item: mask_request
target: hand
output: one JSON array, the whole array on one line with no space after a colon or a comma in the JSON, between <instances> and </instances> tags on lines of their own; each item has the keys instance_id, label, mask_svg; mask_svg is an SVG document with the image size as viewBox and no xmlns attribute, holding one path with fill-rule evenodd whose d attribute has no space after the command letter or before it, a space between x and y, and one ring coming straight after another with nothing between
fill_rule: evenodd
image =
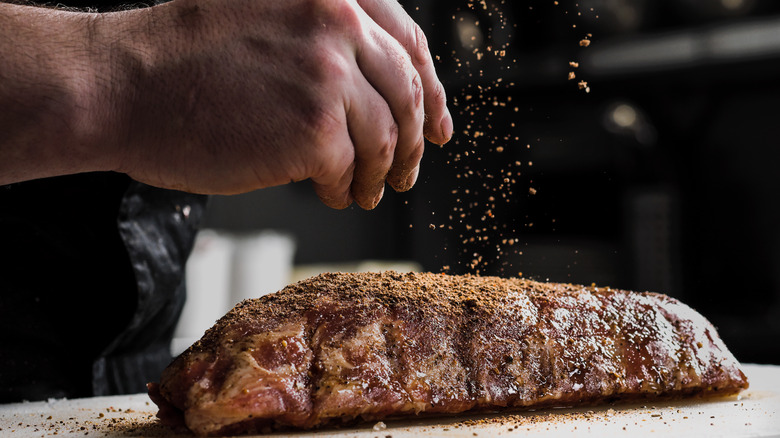
<instances>
[{"instance_id":1,"label":"hand","mask_svg":"<svg viewBox=\"0 0 780 438\"><path fill-rule=\"evenodd\" d=\"M397 191L409 190L416 180L424 147L423 134L433 143L444 144L452 134L452 120L447 110L444 90L436 75L423 33L394 0L176 0L153 8L106 14L97 22L95 42L110 41L111 65L118 67L109 96L119 96L115 106L106 108L107 126L124 126L109 139L116 146L116 169L151 185L203 193L238 193L310 178L319 197L330 207L343 208L355 201L363 208L373 209L382 197L385 181Z\"/></svg>"}]
</instances>

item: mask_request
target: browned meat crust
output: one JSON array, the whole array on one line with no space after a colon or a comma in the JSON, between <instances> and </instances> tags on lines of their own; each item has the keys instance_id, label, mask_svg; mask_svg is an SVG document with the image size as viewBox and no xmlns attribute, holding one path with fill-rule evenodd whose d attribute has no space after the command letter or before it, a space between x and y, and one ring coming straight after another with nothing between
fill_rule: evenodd
<instances>
[{"instance_id":1,"label":"browned meat crust","mask_svg":"<svg viewBox=\"0 0 780 438\"><path fill-rule=\"evenodd\" d=\"M240 303L164 371L159 387L149 387L164 423L177 424L172 412L181 412L188 428L200 435L266 431L276 427L312 428L328 424L420 414L455 413L476 410L575 404L650 397L734 394L748 386L746 377L709 322L691 308L668 296L565 284L540 283L522 279L385 272L381 274L326 274L292 285L275 294Z\"/></svg>"}]
</instances>

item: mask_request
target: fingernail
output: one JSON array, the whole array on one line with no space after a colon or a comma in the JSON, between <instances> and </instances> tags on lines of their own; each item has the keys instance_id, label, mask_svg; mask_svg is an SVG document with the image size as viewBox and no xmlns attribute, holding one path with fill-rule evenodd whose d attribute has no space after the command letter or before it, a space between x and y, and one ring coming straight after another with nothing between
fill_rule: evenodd
<instances>
[{"instance_id":1,"label":"fingernail","mask_svg":"<svg viewBox=\"0 0 780 438\"><path fill-rule=\"evenodd\" d=\"M453 121L450 113L448 109L447 109L446 113L441 122L440 128L441 130L441 137L443 140L442 144L446 143L451 139L453 132Z\"/></svg>"},{"instance_id":2,"label":"fingernail","mask_svg":"<svg viewBox=\"0 0 780 438\"><path fill-rule=\"evenodd\" d=\"M367 210L371 210L373 209L378 205L382 198L384 193L384 183L380 188L378 195L375 197L370 208Z\"/></svg>"},{"instance_id":3,"label":"fingernail","mask_svg":"<svg viewBox=\"0 0 780 438\"><path fill-rule=\"evenodd\" d=\"M324 196L320 195L321 201L326 205L331 208L339 210L345 209L351 205L353 201L353 197L348 194L346 196L341 198Z\"/></svg>"},{"instance_id":4,"label":"fingernail","mask_svg":"<svg viewBox=\"0 0 780 438\"><path fill-rule=\"evenodd\" d=\"M406 191L407 190L411 189L413 187L417 180L419 175L419 171L420 169L418 165L411 173L407 179L404 187Z\"/></svg>"}]
</instances>

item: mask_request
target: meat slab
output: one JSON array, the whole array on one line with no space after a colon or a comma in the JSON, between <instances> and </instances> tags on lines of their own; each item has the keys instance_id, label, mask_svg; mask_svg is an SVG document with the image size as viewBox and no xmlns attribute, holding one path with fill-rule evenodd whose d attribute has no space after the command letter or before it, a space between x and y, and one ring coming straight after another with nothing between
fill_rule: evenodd
<instances>
[{"instance_id":1,"label":"meat slab","mask_svg":"<svg viewBox=\"0 0 780 438\"><path fill-rule=\"evenodd\" d=\"M729 395L749 387L745 375L712 326L705 318L681 302L664 295L564 284L542 283L524 279L387 272L358 274L325 274L294 284L277 293L239 303L164 371L159 384L149 384L150 395L160 408L158 415L168 425L184 424L197 435L260 433L287 427L306 428L417 415L446 414L500 409L579 405L645 398Z\"/></svg>"}]
</instances>

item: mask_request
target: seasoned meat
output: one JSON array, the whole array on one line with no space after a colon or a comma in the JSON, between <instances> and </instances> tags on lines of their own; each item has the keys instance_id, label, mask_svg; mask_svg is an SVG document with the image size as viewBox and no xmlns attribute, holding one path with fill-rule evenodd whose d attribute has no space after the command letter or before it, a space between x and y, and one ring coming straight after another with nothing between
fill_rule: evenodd
<instances>
[{"instance_id":1,"label":"seasoned meat","mask_svg":"<svg viewBox=\"0 0 780 438\"><path fill-rule=\"evenodd\" d=\"M606 402L627 399L732 394L748 387L747 379L711 324L704 317L680 302L665 295L563 284L541 283L523 279L386 272L359 274L324 274L290 286L277 293L240 303L164 371L159 385L150 383L150 395L160 407L159 415L167 424L183 423L198 436L268 431L280 427L312 428L326 425L414 415Z\"/></svg>"}]
</instances>

